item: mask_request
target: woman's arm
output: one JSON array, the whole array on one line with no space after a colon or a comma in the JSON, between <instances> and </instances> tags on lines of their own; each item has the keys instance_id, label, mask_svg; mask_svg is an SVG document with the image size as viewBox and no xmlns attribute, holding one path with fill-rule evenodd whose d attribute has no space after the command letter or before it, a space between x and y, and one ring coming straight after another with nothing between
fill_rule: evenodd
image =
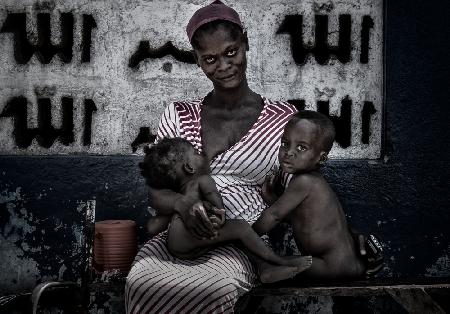
<instances>
[{"instance_id":1,"label":"woman's arm","mask_svg":"<svg viewBox=\"0 0 450 314\"><path fill-rule=\"evenodd\" d=\"M215 236L214 229L208 217L202 202L190 196L184 195L170 190L164 189L160 190L152 188L149 188L149 202L150 206L158 210L161 215L171 215L176 213L180 215L187 229L197 238L209 238Z\"/></svg>"}]
</instances>

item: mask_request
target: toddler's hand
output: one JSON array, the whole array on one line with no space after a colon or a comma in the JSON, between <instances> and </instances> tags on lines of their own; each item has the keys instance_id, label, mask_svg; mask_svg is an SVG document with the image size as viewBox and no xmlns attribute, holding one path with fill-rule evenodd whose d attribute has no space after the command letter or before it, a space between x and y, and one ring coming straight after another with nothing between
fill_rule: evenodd
<instances>
[{"instance_id":1,"label":"toddler's hand","mask_svg":"<svg viewBox=\"0 0 450 314\"><path fill-rule=\"evenodd\" d=\"M278 184L279 178L279 171L276 170L278 169L273 169L275 170L270 171L266 177L262 187L261 195L263 199L267 204L271 205L278 199L278 195L275 193L276 189L276 185Z\"/></svg>"}]
</instances>

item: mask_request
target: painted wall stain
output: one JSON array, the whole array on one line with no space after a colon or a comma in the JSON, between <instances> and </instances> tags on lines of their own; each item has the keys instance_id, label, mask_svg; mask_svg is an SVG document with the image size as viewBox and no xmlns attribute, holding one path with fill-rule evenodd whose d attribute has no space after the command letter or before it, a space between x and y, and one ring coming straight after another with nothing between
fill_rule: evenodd
<instances>
[{"instance_id":1,"label":"painted wall stain","mask_svg":"<svg viewBox=\"0 0 450 314\"><path fill-rule=\"evenodd\" d=\"M5 189L0 194L0 228L1 248L0 267L2 275L0 282L0 294L30 291L38 282L50 280L70 280L80 282L82 277L80 273L84 271L87 261L85 259L86 239L84 235L86 210L86 202L80 202L74 212L78 214L79 220L64 221L63 217L43 217L29 206L28 197L19 186L13 190Z\"/></svg>"},{"instance_id":2,"label":"painted wall stain","mask_svg":"<svg viewBox=\"0 0 450 314\"><path fill-rule=\"evenodd\" d=\"M450 277L450 245L445 251L444 255L438 258L430 267L426 268L426 272L424 273L428 276L437 277Z\"/></svg>"}]
</instances>

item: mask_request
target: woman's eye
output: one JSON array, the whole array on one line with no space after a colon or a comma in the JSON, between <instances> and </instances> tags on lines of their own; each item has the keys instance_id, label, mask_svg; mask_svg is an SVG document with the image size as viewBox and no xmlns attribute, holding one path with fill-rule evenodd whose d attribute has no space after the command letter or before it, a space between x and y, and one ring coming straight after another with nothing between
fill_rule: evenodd
<instances>
[{"instance_id":1,"label":"woman's eye","mask_svg":"<svg viewBox=\"0 0 450 314\"><path fill-rule=\"evenodd\" d=\"M229 51L228 50L227 55L228 57L232 57L232 56L236 55L237 51L238 50L234 49Z\"/></svg>"}]
</instances>

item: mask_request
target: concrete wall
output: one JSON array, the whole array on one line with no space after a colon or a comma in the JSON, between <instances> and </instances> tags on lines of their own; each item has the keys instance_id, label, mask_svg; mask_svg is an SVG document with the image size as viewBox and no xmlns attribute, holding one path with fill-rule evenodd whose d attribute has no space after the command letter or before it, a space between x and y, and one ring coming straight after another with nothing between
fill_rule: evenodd
<instances>
[{"instance_id":1,"label":"concrete wall","mask_svg":"<svg viewBox=\"0 0 450 314\"><path fill-rule=\"evenodd\" d=\"M189 17L206 1L63 1L7 0L0 8L0 87L2 91L0 98L0 153L23 155L86 153L91 154L130 154L136 150L136 139L155 132L159 116L167 102L202 97L213 87L193 62L185 30ZM338 141L331 156L342 158L380 158L383 108L383 13L381 0L335 1L255 1L233 1L229 2L241 15L249 35L248 74L250 86L263 95L272 99L293 100L309 109L318 109L329 112L338 122Z\"/></svg>"},{"instance_id":2,"label":"concrete wall","mask_svg":"<svg viewBox=\"0 0 450 314\"><path fill-rule=\"evenodd\" d=\"M61 12L71 12L75 18L73 61L67 64L55 57L46 65L34 56L23 65L18 65L13 54L13 42L11 33L0 32L1 83L0 112L4 112L6 104L11 97L25 96L29 102L28 129L37 128L37 98L51 98L56 114L52 118L56 120L63 95L74 99L75 116L82 122L75 122L74 142L66 146L57 140L48 148L42 147L35 138L27 148L18 148L13 133L13 120L9 117L0 118L1 149L0 166L0 218L1 266L10 265L37 272L36 280L51 277L38 264L49 252L40 246L38 232L33 227L48 219L65 219L62 224L68 230L53 237L52 245L57 246L64 233L69 240L77 235L69 222L79 209L79 202L96 200L96 219L134 219L142 226L148 216L145 187L136 167L141 157L132 155L131 145L142 127L149 127L151 133L164 101L202 95L211 88L195 66L168 57L145 60L132 70L127 64L141 41L149 41L150 47L159 47L171 38L176 48L188 49L182 30L188 15L186 8L173 9L182 18L165 22L173 24L173 31L157 34L147 20L137 20L138 10L158 2L138 2L136 14L121 16L131 8L115 11L116 3L112 2L106 11L93 11L94 6L103 8L106 2L94 1L75 9L69 4L56 3ZM397 0L385 2L385 75L379 76L386 84L384 106L373 102L381 121L377 130L372 123L373 132L384 130L379 138L380 144L359 154L351 150L335 150L335 157L325 169L325 174L338 194L347 212L349 221L360 230L377 234L386 246L386 264L383 277L436 277L449 279L450 275L449 155L448 138L448 74L450 70L448 59L450 31L448 24L450 4L446 2ZM111 11L121 24L150 25L134 36L133 28L115 43L129 42L128 50L118 62L116 80L123 80L124 85L136 84L136 89L125 95L143 112L142 102L150 100L141 121L131 122L137 115L129 118L123 113L133 105L108 107L121 91L109 86L103 77L94 77L99 68L108 68L108 55L95 53L108 50L98 36L112 20L107 13ZM254 68L262 64L252 45L248 57L257 62L249 67L249 79L257 91L287 99L305 98L307 107L316 95L313 88L295 87L288 93L256 85L261 79ZM317 300L273 300L264 305L276 312L298 311L310 303L311 312L318 307L331 312L338 302L330 298ZM8 12L25 13L30 17L39 10L51 10L51 2L34 1L27 4L6 1L0 7L0 25L4 26ZM83 23L83 14L92 15L97 25L92 30L93 39L89 62L81 62L79 29ZM283 55L283 62L291 62L292 71L298 73L308 66L294 65L289 49L289 35L275 35L277 26L266 26L277 52ZM93 114L91 145L83 145L83 126L85 99L92 99L97 109ZM0 275L3 292L12 292L27 288L3 270ZM259 15L251 14L250 4L229 2L239 10L246 13L245 21L255 30ZM58 258L51 267L53 278L71 277ZM199 77L180 94L173 94L176 87L186 84L189 71L197 71ZM294 14L291 2L272 3L272 10ZM193 11L204 2L181 2ZM107 132L94 131L97 121L103 121ZM380 308L373 303L360 306L370 312ZM355 5L354 12L365 15L364 6ZM320 4L336 4L329 15L340 10L336 1ZM322 65L323 69L339 68L339 60L333 65ZM371 8L374 20L379 19L378 10ZM155 88L156 78L164 82L161 88ZM145 232L140 228L140 242L145 241ZM28 273L15 270L23 279ZM135 131L122 132L125 125ZM117 136L116 141L109 142L108 136ZM307 64L316 62L314 57L309 57ZM172 84L168 77L180 77ZM282 15L273 22L282 24ZM378 157L381 151L381 158L367 159L360 157ZM166 12L154 11L155 17ZM118 36L112 31L104 36ZM258 42L254 34L250 43ZM354 92L359 90L347 82ZM170 95L166 97L155 97L151 95ZM349 62L341 67L348 70ZM336 108L332 100L329 107ZM96 142L103 135L104 141Z\"/></svg>"}]
</instances>

